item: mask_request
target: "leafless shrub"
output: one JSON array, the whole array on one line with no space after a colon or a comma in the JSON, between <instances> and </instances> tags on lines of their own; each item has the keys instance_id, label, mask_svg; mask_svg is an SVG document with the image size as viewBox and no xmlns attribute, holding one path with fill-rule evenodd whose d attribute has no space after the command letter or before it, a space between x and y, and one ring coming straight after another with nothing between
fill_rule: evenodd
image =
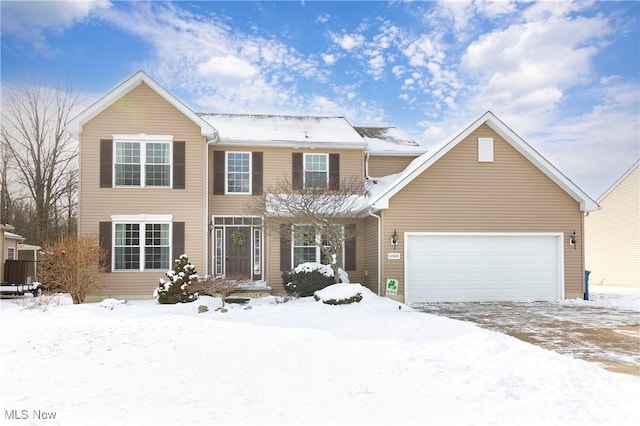
<instances>
[{"instance_id":1,"label":"leafless shrub","mask_svg":"<svg viewBox=\"0 0 640 426\"><path fill-rule=\"evenodd\" d=\"M245 285L250 284L252 281L243 276L236 276L231 275L218 277L210 276L200 277L195 281L191 283L190 287L191 291L197 291L200 295L219 296L222 298L222 306L224 309L225 303L225 299Z\"/></svg>"},{"instance_id":2,"label":"leafless shrub","mask_svg":"<svg viewBox=\"0 0 640 426\"><path fill-rule=\"evenodd\" d=\"M83 303L88 293L99 289L98 275L103 267L106 253L99 245L97 237L88 235L79 237L63 237L51 244L46 245L41 259L39 272L41 281L49 288L55 288L71 295L74 304Z\"/></svg>"},{"instance_id":3,"label":"leafless shrub","mask_svg":"<svg viewBox=\"0 0 640 426\"><path fill-rule=\"evenodd\" d=\"M58 294L51 295L42 295L38 297L33 297L16 300L13 302L21 306L25 309L32 310L36 310L47 311L48 309L57 307L62 305L62 297Z\"/></svg>"}]
</instances>

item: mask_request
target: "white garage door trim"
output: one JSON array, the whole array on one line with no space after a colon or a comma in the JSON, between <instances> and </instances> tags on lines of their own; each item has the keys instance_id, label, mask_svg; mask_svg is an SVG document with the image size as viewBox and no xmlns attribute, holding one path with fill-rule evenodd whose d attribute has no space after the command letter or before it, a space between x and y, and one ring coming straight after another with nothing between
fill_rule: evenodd
<instances>
[{"instance_id":1,"label":"white garage door trim","mask_svg":"<svg viewBox=\"0 0 640 426\"><path fill-rule=\"evenodd\" d=\"M496 301L503 300L521 301L546 300L550 301L562 299L564 292L564 252L563 247L564 233L523 233L459 232L404 232L404 251L405 303L464 301ZM467 242L472 243L474 238L491 237L483 241L501 241L507 245L521 242L512 247L526 248L528 244L539 243L545 245L551 256L549 248L553 247L555 251L554 257L548 257L547 269L540 268L540 275L546 274L549 278L553 273L556 283L550 282L546 288L541 288L538 293L538 287L534 286L528 289L520 289L495 287L491 289L484 288L481 279L474 289L472 281L461 277L460 282L471 283L468 288L461 287L460 293L444 285L436 285L430 289L411 282L411 255L412 245L419 241L417 237L434 237L431 241L437 241L444 242L448 239L453 245ZM516 269L520 268L527 269L518 262L510 264L506 261L505 265L510 265ZM420 265L427 269L425 279L428 283L430 273L429 266ZM535 257L536 253L533 249L525 255ZM456 269L456 273L467 273L462 269ZM537 270L529 275L532 279ZM456 236L460 240L449 239ZM555 266L550 262L555 258ZM484 273L492 273L485 269ZM446 258L440 259L446 262ZM546 241L536 239L546 239ZM505 270L510 269L505 266Z\"/></svg>"}]
</instances>

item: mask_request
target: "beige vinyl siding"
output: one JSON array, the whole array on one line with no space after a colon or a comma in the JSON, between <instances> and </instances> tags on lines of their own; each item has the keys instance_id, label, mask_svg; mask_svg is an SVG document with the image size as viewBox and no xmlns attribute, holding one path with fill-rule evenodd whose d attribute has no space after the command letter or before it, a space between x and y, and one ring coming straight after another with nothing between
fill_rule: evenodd
<instances>
[{"instance_id":1,"label":"beige vinyl siding","mask_svg":"<svg viewBox=\"0 0 640 426\"><path fill-rule=\"evenodd\" d=\"M586 269L591 271L590 283L597 284L640 287L640 167L636 167L633 171L599 202L601 210L589 213L585 219L585 255Z\"/></svg>"},{"instance_id":2,"label":"beige vinyl siding","mask_svg":"<svg viewBox=\"0 0 640 426\"><path fill-rule=\"evenodd\" d=\"M213 191L213 150L240 152L263 152L263 191L268 192L270 188L276 188L279 183L286 179L291 183L292 177L292 152L323 153L335 153L340 154L340 181L353 178L364 180L363 150L338 150L334 149L324 150L319 149L306 151L289 148L242 147L216 145L209 148L209 192ZM250 195L227 194L223 195L209 195L209 211L211 215L247 215L253 211L252 206L256 197Z\"/></svg>"},{"instance_id":3,"label":"beige vinyl siding","mask_svg":"<svg viewBox=\"0 0 640 426\"><path fill-rule=\"evenodd\" d=\"M185 222L185 252L201 274L205 272L205 252L207 245L207 221L205 209L205 160L206 146L200 128L155 92L143 83L124 96L84 125L80 143L80 166L81 170L79 212L79 234L98 234L99 221L111 221L111 214L173 214L173 222ZM101 139L112 139L113 134L140 134L173 135L173 141L185 141L186 189L156 188L99 188L99 152ZM96 298L109 296L138 297L151 297L159 278L163 277L165 271L145 272L115 272L102 274L101 281L103 288Z\"/></svg>"},{"instance_id":4,"label":"beige vinyl siding","mask_svg":"<svg viewBox=\"0 0 640 426\"><path fill-rule=\"evenodd\" d=\"M364 221L365 234L364 239L365 248L364 249L364 270L366 271L363 284L373 292L377 294L378 290L378 266L379 262L377 246L378 246L378 221L376 218L369 216Z\"/></svg>"},{"instance_id":5,"label":"beige vinyl siding","mask_svg":"<svg viewBox=\"0 0 640 426\"><path fill-rule=\"evenodd\" d=\"M213 150L241 152L263 152L263 191L267 192L285 179L292 180L292 152L329 153L335 153L340 154L340 181L353 178L364 180L364 154L362 150L329 149L325 150L304 150L288 148L260 147L241 147L226 145L209 146L209 172L208 176L209 186L209 216L234 216L253 215L255 211L255 203L260 197L249 195L228 194L224 195L212 195L213 181ZM280 248L279 233L267 230L265 234L265 273L264 278L273 289L274 294L283 294L280 266ZM356 244L358 272L350 272L350 280L361 283L364 278L363 269L364 262L363 229L359 226Z\"/></svg>"},{"instance_id":6,"label":"beige vinyl siding","mask_svg":"<svg viewBox=\"0 0 640 426\"><path fill-rule=\"evenodd\" d=\"M565 297L570 298L583 296L583 261L582 214L579 209L579 204L490 128L485 123L392 198L388 210L383 211L383 283L389 278L399 279L399 296L404 293L404 261L386 259L389 251L404 253L404 232L564 232ZM478 159L477 137L494 137L494 162L480 163ZM578 234L578 244L576 249L568 244L568 236L575 230ZM392 249L390 239L394 230L398 231L399 241L397 248Z\"/></svg>"},{"instance_id":7,"label":"beige vinyl siding","mask_svg":"<svg viewBox=\"0 0 640 426\"><path fill-rule=\"evenodd\" d=\"M368 160L368 175L371 177L381 177L402 172L417 156L370 156Z\"/></svg>"}]
</instances>

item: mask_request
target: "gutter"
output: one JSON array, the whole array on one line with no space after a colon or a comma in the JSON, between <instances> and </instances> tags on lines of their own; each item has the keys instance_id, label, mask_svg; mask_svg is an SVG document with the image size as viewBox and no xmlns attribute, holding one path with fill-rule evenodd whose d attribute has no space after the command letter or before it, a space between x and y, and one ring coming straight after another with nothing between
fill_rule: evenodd
<instances>
[{"instance_id":1,"label":"gutter","mask_svg":"<svg viewBox=\"0 0 640 426\"><path fill-rule=\"evenodd\" d=\"M378 236L377 253L378 258L377 283L377 295L381 297L381 272L382 266L381 249L382 243L381 220L381 216L374 214L370 208L368 211L368 215L373 217L377 219Z\"/></svg>"}]
</instances>

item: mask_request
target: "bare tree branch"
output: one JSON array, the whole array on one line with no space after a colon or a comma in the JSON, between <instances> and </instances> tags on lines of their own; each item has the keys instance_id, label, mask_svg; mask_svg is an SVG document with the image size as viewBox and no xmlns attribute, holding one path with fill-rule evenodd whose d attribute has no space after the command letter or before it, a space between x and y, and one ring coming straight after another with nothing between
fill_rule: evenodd
<instances>
[{"instance_id":1,"label":"bare tree branch","mask_svg":"<svg viewBox=\"0 0 640 426\"><path fill-rule=\"evenodd\" d=\"M7 151L9 159L8 165L17 173L17 180L21 187L27 191L35 209L34 239L37 244L42 244L55 238L58 224L53 221L67 192L76 188L76 184L69 181L77 181L77 147L65 131L64 126L78 102L78 97L73 95L70 86L63 90L58 86L53 90L47 90L36 82L30 83L24 82L17 86L11 87L3 91L2 125L0 136L3 146Z\"/></svg>"},{"instance_id":2,"label":"bare tree branch","mask_svg":"<svg viewBox=\"0 0 640 426\"><path fill-rule=\"evenodd\" d=\"M344 242L355 237L355 228L342 226L351 219L361 217L366 211L366 205L362 181L354 178L341 181L338 190L310 188L294 189L290 180L285 177L276 184L265 191L263 196L255 199L249 208L252 214L265 216L265 227L268 232L279 233L282 225L301 225L296 228L296 237L319 248L325 261L333 267L335 283L339 282L338 265L337 260L344 246Z\"/></svg>"}]
</instances>

